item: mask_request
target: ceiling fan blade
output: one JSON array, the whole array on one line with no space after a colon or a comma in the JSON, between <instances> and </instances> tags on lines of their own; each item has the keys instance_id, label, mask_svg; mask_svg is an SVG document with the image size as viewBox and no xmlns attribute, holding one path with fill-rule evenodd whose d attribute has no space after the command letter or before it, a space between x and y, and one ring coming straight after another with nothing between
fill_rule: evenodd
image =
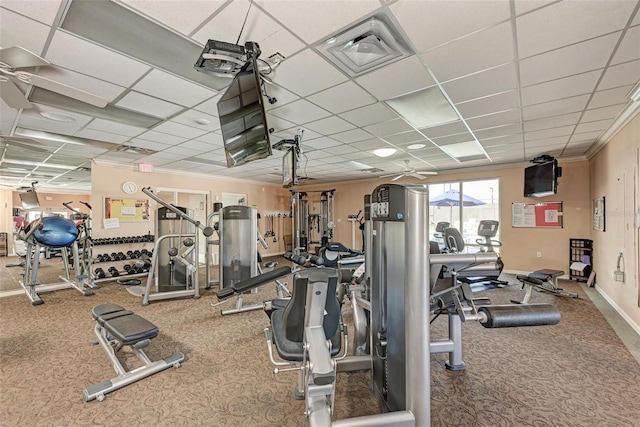
<instances>
[{"instance_id":1,"label":"ceiling fan blade","mask_svg":"<svg viewBox=\"0 0 640 427\"><path fill-rule=\"evenodd\" d=\"M416 173L413 172L408 174L409 176L422 180L426 179L426 177L417 173Z\"/></svg>"},{"instance_id":2,"label":"ceiling fan blade","mask_svg":"<svg viewBox=\"0 0 640 427\"><path fill-rule=\"evenodd\" d=\"M11 47L0 49L0 61L8 65L13 69L50 65L50 63L36 54L18 46Z\"/></svg>"},{"instance_id":3,"label":"ceiling fan blade","mask_svg":"<svg viewBox=\"0 0 640 427\"><path fill-rule=\"evenodd\" d=\"M0 95L6 104L10 107L16 109L28 109L33 108L33 106L24 95L20 89L11 81L1 76L0 77Z\"/></svg>"},{"instance_id":4,"label":"ceiling fan blade","mask_svg":"<svg viewBox=\"0 0 640 427\"><path fill-rule=\"evenodd\" d=\"M32 145L22 143L14 141L8 140L3 140L3 142L7 144L11 147L12 146L21 148L27 150L39 152L47 152L48 150Z\"/></svg>"},{"instance_id":5,"label":"ceiling fan blade","mask_svg":"<svg viewBox=\"0 0 640 427\"><path fill-rule=\"evenodd\" d=\"M418 171L417 174L424 175L438 175L438 172L434 171Z\"/></svg>"},{"instance_id":6,"label":"ceiling fan blade","mask_svg":"<svg viewBox=\"0 0 640 427\"><path fill-rule=\"evenodd\" d=\"M405 175L399 175L397 176L390 181L395 181L403 177Z\"/></svg>"},{"instance_id":7,"label":"ceiling fan blade","mask_svg":"<svg viewBox=\"0 0 640 427\"><path fill-rule=\"evenodd\" d=\"M49 90L94 106L99 108L103 108L107 106L108 102L105 98L95 95L50 79L36 75L31 75L30 77L31 83L35 86Z\"/></svg>"},{"instance_id":8,"label":"ceiling fan blade","mask_svg":"<svg viewBox=\"0 0 640 427\"><path fill-rule=\"evenodd\" d=\"M394 174L389 174L381 176L378 177L380 178L386 178L394 176L396 176L395 172Z\"/></svg>"}]
</instances>

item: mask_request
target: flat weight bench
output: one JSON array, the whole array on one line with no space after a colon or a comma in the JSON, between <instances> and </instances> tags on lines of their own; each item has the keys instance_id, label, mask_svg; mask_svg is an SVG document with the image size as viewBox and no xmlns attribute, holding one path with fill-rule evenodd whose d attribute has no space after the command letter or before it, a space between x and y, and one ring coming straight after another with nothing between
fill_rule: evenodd
<instances>
[{"instance_id":1,"label":"flat weight bench","mask_svg":"<svg viewBox=\"0 0 640 427\"><path fill-rule=\"evenodd\" d=\"M171 367L179 367L185 356L180 352L158 361L152 362L142 349L150 344L151 340L159 334L159 330L155 325L138 315L115 304L108 303L95 306L92 310L92 315L96 321L95 332L97 339L109 358L118 376L112 379L104 381L88 387L84 391L84 398L86 402L96 399L100 401L104 400L106 394L128 385L139 380ZM130 371L126 370L118 359L116 354L123 346L129 346L144 365Z\"/></svg>"},{"instance_id":2,"label":"flat weight bench","mask_svg":"<svg viewBox=\"0 0 640 427\"><path fill-rule=\"evenodd\" d=\"M513 303L526 304L530 301L533 289L563 297L578 298L578 294L566 291L558 286L557 279L564 274L564 271L558 270L544 269L535 271L527 275L516 275L517 279L523 284L523 288L527 287L524 298L520 301L512 300Z\"/></svg>"}]
</instances>

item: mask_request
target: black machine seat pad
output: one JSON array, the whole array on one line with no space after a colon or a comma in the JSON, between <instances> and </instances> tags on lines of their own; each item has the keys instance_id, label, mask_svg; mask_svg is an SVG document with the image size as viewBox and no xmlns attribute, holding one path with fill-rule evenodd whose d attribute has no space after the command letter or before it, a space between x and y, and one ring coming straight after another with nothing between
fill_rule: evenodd
<instances>
[{"instance_id":1,"label":"black machine seat pad","mask_svg":"<svg viewBox=\"0 0 640 427\"><path fill-rule=\"evenodd\" d=\"M93 307L92 313L97 322L109 332L111 336L124 345L133 345L141 341L155 338L159 333L157 326L138 315L115 304L108 303Z\"/></svg>"},{"instance_id":2,"label":"black machine seat pad","mask_svg":"<svg viewBox=\"0 0 640 427\"><path fill-rule=\"evenodd\" d=\"M545 269L541 270L538 270L533 272L529 274L529 277L531 277L539 279L544 281L548 281L556 277L560 276L564 274L564 271L558 270Z\"/></svg>"},{"instance_id":3,"label":"black machine seat pad","mask_svg":"<svg viewBox=\"0 0 640 427\"><path fill-rule=\"evenodd\" d=\"M281 358L288 361L303 361L303 342L295 342L288 339L286 337L284 321L284 309L273 310L271 317L271 322L273 334L273 339L278 353ZM340 327L331 339L332 348L331 353L332 357L336 356L341 350Z\"/></svg>"}]
</instances>

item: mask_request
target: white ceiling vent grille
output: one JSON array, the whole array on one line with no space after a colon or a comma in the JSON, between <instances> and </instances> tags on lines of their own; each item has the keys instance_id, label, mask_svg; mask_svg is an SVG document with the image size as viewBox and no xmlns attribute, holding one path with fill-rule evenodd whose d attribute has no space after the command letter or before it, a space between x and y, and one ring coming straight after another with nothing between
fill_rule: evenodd
<instances>
[{"instance_id":1,"label":"white ceiling vent grille","mask_svg":"<svg viewBox=\"0 0 640 427\"><path fill-rule=\"evenodd\" d=\"M384 13L378 13L345 30L339 32L315 44L314 48L339 68L349 75L355 77L413 54L409 45L402 37L390 18Z\"/></svg>"}]
</instances>

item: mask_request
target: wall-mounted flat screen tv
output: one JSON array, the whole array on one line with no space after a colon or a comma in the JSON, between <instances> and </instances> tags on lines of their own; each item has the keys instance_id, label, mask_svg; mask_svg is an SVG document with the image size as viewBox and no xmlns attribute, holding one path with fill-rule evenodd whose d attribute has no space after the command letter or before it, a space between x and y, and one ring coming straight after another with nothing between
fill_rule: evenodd
<instances>
[{"instance_id":1,"label":"wall-mounted flat screen tv","mask_svg":"<svg viewBox=\"0 0 640 427\"><path fill-rule=\"evenodd\" d=\"M270 156L272 152L262 96L260 77L255 57L251 58L235 76L230 85L219 100L217 106L228 167L233 167Z\"/></svg>"},{"instance_id":2,"label":"wall-mounted flat screen tv","mask_svg":"<svg viewBox=\"0 0 640 427\"><path fill-rule=\"evenodd\" d=\"M557 160L554 159L549 161L535 164L526 168L524 174L524 197L543 197L553 195L557 193L557 179L560 175L560 169L557 165Z\"/></svg>"},{"instance_id":3,"label":"wall-mounted flat screen tv","mask_svg":"<svg viewBox=\"0 0 640 427\"><path fill-rule=\"evenodd\" d=\"M20 193L19 196L21 200L22 206L25 209L29 209L36 208L40 206L38 197L36 191L29 191L24 193Z\"/></svg>"},{"instance_id":4,"label":"wall-mounted flat screen tv","mask_svg":"<svg viewBox=\"0 0 640 427\"><path fill-rule=\"evenodd\" d=\"M283 188L288 188L294 186L298 184L297 169L297 154L296 149L292 147L288 149L282 159L283 161L282 167L283 183Z\"/></svg>"}]
</instances>

